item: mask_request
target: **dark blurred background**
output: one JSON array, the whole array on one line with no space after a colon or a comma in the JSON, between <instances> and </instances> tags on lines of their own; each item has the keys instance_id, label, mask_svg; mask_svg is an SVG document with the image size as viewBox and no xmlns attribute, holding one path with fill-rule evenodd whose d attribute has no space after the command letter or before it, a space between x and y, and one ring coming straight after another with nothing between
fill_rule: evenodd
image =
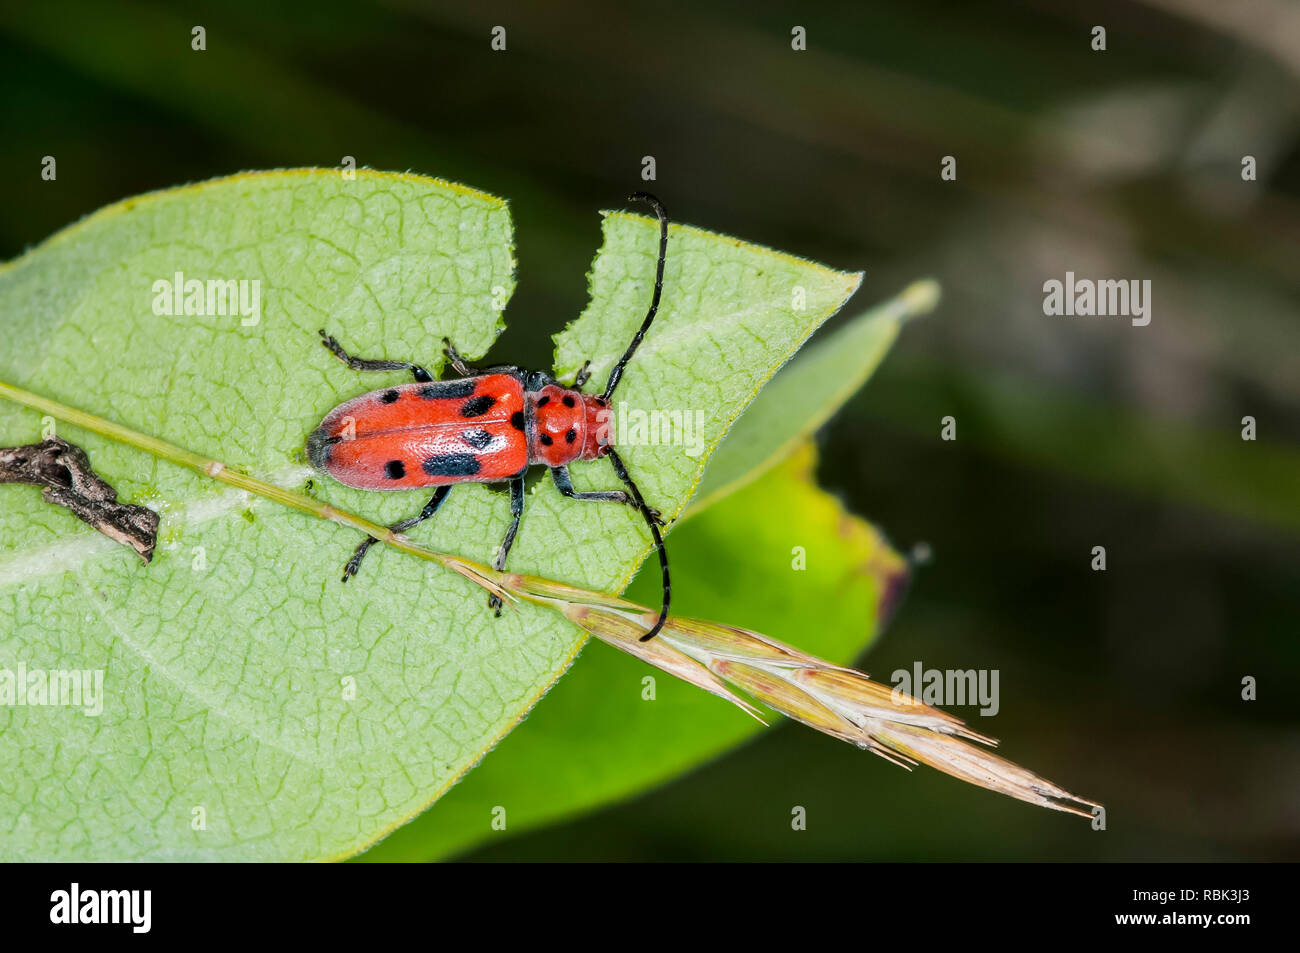
<instances>
[{"instance_id":1,"label":"dark blurred background","mask_svg":"<svg viewBox=\"0 0 1300 953\"><path fill-rule=\"evenodd\" d=\"M1295 859L1300 856L1300 599L1300 188L1300 6L1282 0L1101 2L693 3L444 4L264 3L5 3L0 14L0 258L9 258L88 212L132 194L243 170L341 163L438 175L509 198L516 223L520 282L493 358L547 367L551 335L585 305L586 271L599 241L598 208L619 207L653 154L660 193L675 218L868 274L845 318L920 276L937 276L946 291L939 312L909 327L876 378L823 433L822 482L904 548L925 541L934 555L864 667L880 676L921 659L928 667L1000 669L1002 708L992 727L1008 756L1108 806L1105 834L925 771L910 775L791 724L662 789L549 830L497 842L471 859ZM1045 317L1041 284L1070 270L1082 277L1151 279L1153 322L1134 328L1126 319ZM789 804L808 806L810 830L790 832ZM1092 546L1107 546L1108 571L1089 570ZM58 181L40 181L42 156L57 156ZM938 439L942 416L957 418L957 442ZM207 52L190 51L192 26L207 28ZM1258 419L1258 441L1240 440L1242 416ZM1242 677L1257 677L1259 700L1241 701ZM957 158L957 181L940 181L940 159ZM507 52L489 48L494 25L507 27ZM791 51L792 26L806 27L808 51ZM1242 156L1256 157L1258 181L1241 180ZM1107 50L1090 49L1092 26L1107 28Z\"/></svg>"}]
</instances>

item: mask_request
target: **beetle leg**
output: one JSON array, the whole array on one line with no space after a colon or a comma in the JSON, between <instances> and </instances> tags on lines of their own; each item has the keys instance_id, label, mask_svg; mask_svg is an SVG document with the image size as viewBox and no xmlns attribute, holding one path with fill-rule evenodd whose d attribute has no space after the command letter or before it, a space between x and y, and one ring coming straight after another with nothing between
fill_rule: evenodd
<instances>
[{"instance_id":1,"label":"beetle leg","mask_svg":"<svg viewBox=\"0 0 1300 953\"><path fill-rule=\"evenodd\" d=\"M510 550L516 537L525 503L525 482L523 476L510 480L511 510L512 518L504 539L498 550L493 566L498 571L503 571ZM502 603L499 596L494 593L489 597L489 606L499 618L501 612Z\"/></svg>"},{"instance_id":2,"label":"beetle leg","mask_svg":"<svg viewBox=\"0 0 1300 953\"><path fill-rule=\"evenodd\" d=\"M475 371L467 365L463 358L451 343L449 339L444 336L443 340L444 346L443 352L454 370L463 377L475 376Z\"/></svg>"},{"instance_id":3,"label":"beetle leg","mask_svg":"<svg viewBox=\"0 0 1300 953\"><path fill-rule=\"evenodd\" d=\"M451 489L451 485L445 485L438 487L429 501L418 515L392 524L388 528L394 532L403 532L432 517L437 511ZM374 538L367 536L357 547L345 568L342 581L347 582L349 578L356 575L360 565L370 547L378 541Z\"/></svg>"},{"instance_id":4,"label":"beetle leg","mask_svg":"<svg viewBox=\"0 0 1300 953\"><path fill-rule=\"evenodd\" d=\"M348 354L333 336L320 329L318 332L322 339L322 345L351 369L361 371L383 371L406 370L412 373L416 382L427 383L435 379L424 367L413 363L387 360L372 360L357 358Z\"/></svg>"},{"instance_id":5,"label":"beetle leg","mask_svg":"<svg viewBox=\"0 0 1300 953\"><path fill-rule=\"evenodd\" d=\"M556 487L564 497L582 501L605 501L637 506L636 501L626 492L622 490L600 491L576 491L573 487L567 465L551 468L551 474ZM647 508L649 516L659 526L665 525L660 513L652 508Z\"/></svg>"},{"instance_id":6,"label":"beetle leg","mask_svg":"<svg viewBox=\"0 0 1300 953\"><path fill-rule=\"evenodd\" d=\"M590 377L590 369L591 361L587 360L579 370L575 378L574 389L581 389Z\"/></svg>"},{"instance_id":7,"label":"beetle leg","mask_svg":"<svg viewBox=\"0 0 1300 953\"><path fill-rule=\"evenodd\" d=\"M618 477L625 483L633 500L645 519L660 561L662 581L662 601L659 616L649 631L638 640L644 642L653 638L662 630L668 619L671 600L671 585L668 559L659 528L663 521L646 503L618 453L611 447L607 447L607 456Z\"/></svg>"}]
</instances>

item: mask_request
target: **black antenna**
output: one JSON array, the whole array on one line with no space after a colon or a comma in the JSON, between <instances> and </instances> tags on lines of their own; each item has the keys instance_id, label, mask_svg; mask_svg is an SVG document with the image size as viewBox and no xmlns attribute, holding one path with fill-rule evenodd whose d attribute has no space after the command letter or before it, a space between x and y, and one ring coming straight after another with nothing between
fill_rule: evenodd
<instances>
[{"instance_id":1,"label":"black antenna","mask_svg":"<svg viewBox=\"0 0 1300 953\"><path fill-rule=\"evenodd\" d=\"M671 587L667 555L656 519L631 478L623 462L611 445L606 451L616 473L629 489L635 503L642 514L651 532L660 563L662 575L662 607L658 618L651 630L640 637L640 641L645 642L655 637L663 627L668 617L671 595Z\"/></svg>"},{"instance_id":2,"label":"black antenna","mask_svg":"<svg viewBox=\"0 0 1300 953\"><path fill-rule=\"evenodd\" d=\"M656 276L652 299L647 315L624 354L611 371L602 399L608 402L619 382L624 370L640 344L655 318L661 297L668 236L668 221L666 212L661 202L653 195L643 192L635 192L628 197L628 201L644 201L653 208L659 220L660 233Z\"/></svg>"}]
</instances>

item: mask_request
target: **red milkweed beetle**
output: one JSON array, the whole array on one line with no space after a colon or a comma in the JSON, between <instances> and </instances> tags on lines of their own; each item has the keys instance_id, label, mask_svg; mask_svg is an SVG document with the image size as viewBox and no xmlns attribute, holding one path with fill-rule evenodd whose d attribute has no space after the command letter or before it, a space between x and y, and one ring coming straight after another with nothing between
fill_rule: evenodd
<instances>
[{"instance_id":1,"label":"red milkweed beetle","mask_svg":"<svg viewBox=\"0 0 1300 953\"><path fill-rule=\"evenodd\" d=\"M626 351L612 369L602 396L583 394L590 361L579 371L573 388L564 387L546 373L505 365L473 370L445 338L444 354L461 379L435 380L426 369L410 362L353 358L322 328L322 344L353 371L411 371L416 383L372 391L338 405L307 438L306 449L312 466L347 486L369 490L400 490L424 487L438 488L419 514L388 527L401 533L434 516L455 483L509 483L512 518L493 565L502 571L518 529L524 505L525 474L532 465L546 465L560 494L575 500L616 502L637 507L650 529L662 570L662 605L658 620L641 641L653 639L667 620L671 593L668 561L659 527L664 524L658 511L648 506L614 448L610 399L624 371L655 318L661 297L669 225L664 207L654 196L638 191L628 201L646 201L659 220L659 242L654 289L647 315ZM607 457L628 490L579 492L572 486L568 463ZM355 575L374 538L366 537L344 568L343 582ZM501 600L493 593L488 604L500 616Z\"/></svg>"}]
</instances>

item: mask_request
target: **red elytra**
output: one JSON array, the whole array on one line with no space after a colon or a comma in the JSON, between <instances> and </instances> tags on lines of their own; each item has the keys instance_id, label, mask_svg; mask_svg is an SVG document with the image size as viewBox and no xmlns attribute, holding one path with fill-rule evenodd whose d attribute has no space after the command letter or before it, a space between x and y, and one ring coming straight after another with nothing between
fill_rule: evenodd
<instances>
[{"instance_id":1,"label":"red elytra","mask_svg":"<svg viewBox=\"0 0 1300 953\"><path fill-rule=\"evenodd\" d=\"M307 441L312 465L345 485L368 490L398 490L472 482L506 482L538 463L551 468L603 456L612 440L611 415L603 398L542 381L530 382L527 372L498 372L458 380L408 384L364 394L335 407Z\"/></svg>"},{"instance_id":2,"label":"red elytra","mask_svg":"<svg viewBox=\"0 0 1300 953\"><path fill-rule=\"evenodd\" d=\"M525 474L534 464L547 467L559 492L573 500L619 502L636 507L647 521L661 565L663 596L659 617L642 641L657 635L667 618L671 595L667 557L659 530L660 514L646 504L615 449L610 399L626 367L654 319L660 301L667 242L667 216L660 201L645 193L636 193L629 199L647 201L655 210L660 228L655 286L646 318L611 373L602 396L582 393L588 367L582 368L572 389L544 373L505 365L474 372L447 341L444 352L461 379L435 380L427 370L410 362L359 359L351 356L322 329L323 345L353 370L411 371L416 383L375 390L338 405L307 438L307 456L314 467L343 484L365 490L400 490L435 487L436 491L419 515L391 525L393 531L402 532L433 516L453 485L460 483L509 483L512 519L493 566L503 571L523 511ZM575 491L568 472L569 462L607 457L628 490ZM355 575L374 538L367 537L357 548L344 570L343 581ZM500 615L500 599L493 594L488 603Z\"/></svg>"}]
</instances>

